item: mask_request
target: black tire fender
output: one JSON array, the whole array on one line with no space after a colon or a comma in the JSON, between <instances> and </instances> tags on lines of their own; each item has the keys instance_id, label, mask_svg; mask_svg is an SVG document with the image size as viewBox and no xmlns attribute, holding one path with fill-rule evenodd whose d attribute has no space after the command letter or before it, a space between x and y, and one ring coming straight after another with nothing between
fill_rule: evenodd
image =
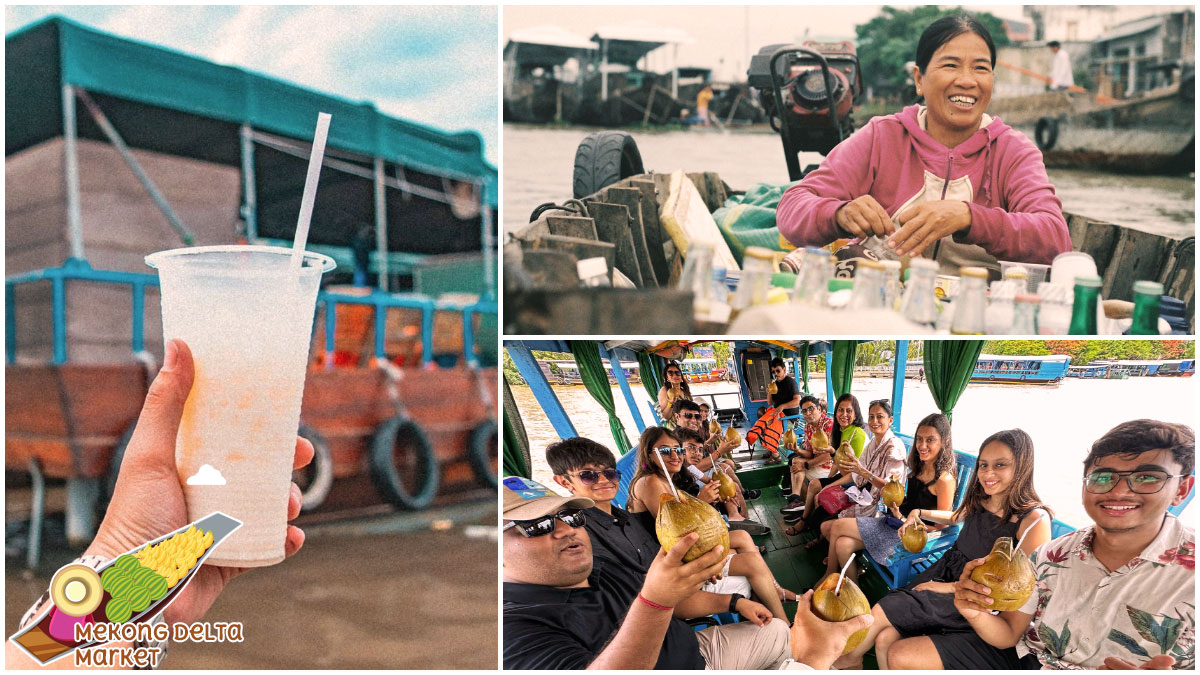
<instances>
[{"instance_id":1,"label":"black tire fender","mask_svg":"<svg viewBox=\"0 0 1200 675\"><path fill-rule=\"evenodd\" d=\"M418 425L408 418L398 415L382 423L372 437L368 455L369 472L377 490L384 499L398 508L408 510L422 510L430 505L437 494L440 478L440 468L428 438ZM416 467L415 481L416 489L411 491L406 487L403 475L395 460L397 445L413 453Z\"/></svg>"},{"instance_id":2,"label":"black tire fender","mask_svg":"<svg viewBox=\"0 0 1200 675\"><path fill-rule=\"evenodd\" d=\"M499 446L499 440L496 423L491 420L486 420L471 430L468 445L468 459L473 471L480 482L488 487L497 488L499 484L499 478L492 464Z\"/></svg>"},{"instance_id":3,"label":"black tire fender","mask_svg":"<svg viewBox=\"0 0 1200 675\"><path fill-rule=\"evenodd\" d=\"M1037 120L1035 131L1035 141L1040 150L1047 151L1052 150L1056 144L1058 133L1058 123L1055 118L1047 117L1042 117Z\"/></svg>"},{"instance_id":4,"label":"black tire fender","mask_svg":"<svg viewBox=\"0 0 1200 675\"><path fill-rule=\"evenodd\" d=\"M297 434L310 442L314 449L313 459L308 466L295 470L294 474L299 473L301 479L307 477L306 486L301 488L301 510L305 513L316 508L323 503L331 491L333 480L333 462L328 443L321 434L311 427L300 424Z\"/></svg>"},{"instance_id":5,"label":"black tire fender","mask_svg":"<svg viewBox=\"0 0 1200 675\"><path fill-rule=\"evenodd\" d=\"M589 135L582 140L576 150L573 174L573 197L579 199L593 194L608 186L628 177L644 173L643 162L635 141L629 133L616 131L604 131Z\"/></svg>"}]
</instances>

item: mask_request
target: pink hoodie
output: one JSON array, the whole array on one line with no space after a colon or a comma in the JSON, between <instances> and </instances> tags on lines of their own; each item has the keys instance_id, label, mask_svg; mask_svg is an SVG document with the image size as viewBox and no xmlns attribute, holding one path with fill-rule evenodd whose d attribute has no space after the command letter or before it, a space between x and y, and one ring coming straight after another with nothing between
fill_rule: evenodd
<instances>
[{"instance_id":1,"label":"pink hoodie","mask_svg":"<svg viewBox=\"0 0 1200 675\"><path fill-rule=\"evenodd\" d=\"M962 264L982 264L998 272L997 260L1049 264L1057 254L1073 250L1060 201L1048 179L1040 150L1028 139L996 118L954 149L947 149L922 129L917 117L921 106L913 105L894 115L876 117L832 150L820 167L784 193L778 206L777 221L780 233L796 246L823 245L848 235L836 225L835 214L842 205L864 194L871 194L892 217L930 183L945 194L946 180L969 190L972 226L940 241L922 255L929 257L935 252L943 273L957 275Z\"/></svg>"}]
</instances>

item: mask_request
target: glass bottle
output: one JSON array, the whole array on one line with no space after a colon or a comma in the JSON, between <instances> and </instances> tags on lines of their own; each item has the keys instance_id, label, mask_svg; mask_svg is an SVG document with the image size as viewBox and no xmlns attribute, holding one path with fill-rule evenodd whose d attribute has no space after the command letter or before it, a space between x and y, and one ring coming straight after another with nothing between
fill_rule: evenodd
<instances>
[{"instance_id":1,"label":"glass bottle","mask_svg":"<svg viewBox=\"0 0 1200 675\"><path fill-rule=\"evenodd\" d=\"M847 308L851 310L884 308L884 268L880 263L870 260L863 259L856 262L853 291Z\"/></svg>"},{"instance_id":2,"label":"glass bottle","mask_svg":"<svg viewBox=\"0 0 1200 675\"><path fill-rule=\"evenodd\" d=\"M884 305L887 309L894 310L898 310L901 298L900 269L902 264L897 260L883 260L879 262L883 269L883 275L884 279L883 290Z\"/></svg>"},{"instance_id":3,"label":"glass bottle","mask_svg":"<svg viewBox=\"0 0 1200 675\"><path fill-rule=\"evenodd\" d=\"M1133 286L1134 300L1133 321L1128 333L1132 335L1159 335L1158 323L1163 285L1153 281L1144 280L1135 282Z\"/></svg>"},{"instance_id":4,"label":"glass bottle","mask_svg":"<svg viewBox=\"0 0 1200 675\"><path fill-rule=\"evenodd\" d=\"M1028 269L1020 265L1014 265L1005 269L1002 276L1005 284L1012 287L1012 295L1030 292L1028 288L1028 282L1029 274Z\"/></svg>"},{"instance_id":5,"label":"glass bottle","mask_svg":"<svg viewBox=\"0 0 1200 675\"><path fill-rule=\"evenodd\" d=\"M1070 325L1071 315L1072 293L1071 287L1061 283L1043 282L1038 286L1038 293L1041 300L1041 304L1038 314L1037 325L1040 335L1066 335Z\"/></svg>"},{"instance_id":6,"label":"glass bottle","mask_svg":"<svg viewBox=\"0 0 1200 675\"><path fill-rule=\"evenodd\" d=\"M745 250L739 282L731 304L733 312L738 312L750 306L767 304L767 298L771 285L771 279L774 272L774 255L772 251L763 247L756 247L752 246Z\"/></svg>"},{"instance_id":7,"label":"glass bottle","mask_svg":"<svg viewBox=\"0 0 1200 675\"><path fill-rule=\"evenodd\" d=\"M1073 310L1069 330L1070 335L1097 335L1097 310L1099 294L1102 281L1099 276L1079 276L1075 278Z\"/></svg>"},{"instance_id":8,"label":"glass bottle","mask_svg":"<svg viewBox=\"0 0 1200 675\"><path fill-rule=\"evenodd\" d=\"M986 269L981 267L962 267L960 271L960 283L953 301L955 307L951 333L958 335L980 335L985 333L985 315L987 303L986 297L988 273Z\"/></svg>"},{"instance_id":9,"label":"glass bottle","mask_svg":"<svg viewBox=\"0 0 1200 675\"><path fill-rule=\"evenodd\" d=\"M1013 321L1009 333L1013 335L1037 335L1037 314L1041 300L1036 294L1028 293L1019 293L1014 297L1013 306Z\"/></svg>"},{"instance_id":10,"label":"glass bottle","mask_svg":"<svg viewBox=\"0 0 1200 675\"><path fill-rule=\"evenodd\" d=\"M901 313L909 320L920 325L929 326L935 325L939 315L935 290L935 282L939 267L935 261L925 258L915 258L910 260L908 269L909 277L906 284L900 308Z\"/></svg>"},{"instance_id":11,"label":"glass bottle","mask_svg":"<svg viewBox=\"0 0 1200 675\"><path fill-rule=\"evenodd\" d=\"M792 301L801 304L825 307L828 295L828 281L832 277L833 269L832 260L827 251L814 247L807 247L804 252L802 259L802 266L793 289Z\"/></svg>"},{"instance_id":12,"label":"glass bottle","mask_svg":"<svg viewBox=\"0 0 1200 675\"><path fill-rule=\"evenodd\" d=\"M708 315L715 298L713 293L712 272L713 249L711 245L704 243L693 243L689 248L682 272L677 283L677 290L690 291L693 295L694 315L699 318Z\"/></svg>"}]
</instances>

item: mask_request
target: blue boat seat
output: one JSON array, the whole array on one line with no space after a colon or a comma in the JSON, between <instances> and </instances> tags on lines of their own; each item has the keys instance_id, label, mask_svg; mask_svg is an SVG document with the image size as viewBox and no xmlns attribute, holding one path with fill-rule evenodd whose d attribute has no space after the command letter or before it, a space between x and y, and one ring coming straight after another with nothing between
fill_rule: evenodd
<instances>
[{"instance_id":1,"label":"blue boat seat","mask_svg":"<svg viewBox=\"0 0 1200 675\"><path fill-rule=\"evenodd\" d=\"M612 503L622 508L626 507L630 485L637 468L637 449L633 448L617 460L616 467L620 473L619 486Z\"/></svg>"}]
</instances>

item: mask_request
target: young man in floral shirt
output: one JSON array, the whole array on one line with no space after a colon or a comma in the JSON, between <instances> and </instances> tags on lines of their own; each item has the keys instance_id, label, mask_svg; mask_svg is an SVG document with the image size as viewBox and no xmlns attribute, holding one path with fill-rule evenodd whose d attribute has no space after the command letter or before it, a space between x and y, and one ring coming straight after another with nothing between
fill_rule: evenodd
<instances>
[{"instance_id":1,"label":"young man in floral shirt","mask_svg":"<svg viewBox=\"0 0 1200 675\"><path fill-rule=\"evenodd\" d=\"M969 579L982 559L967 564L955 592L955 605L978 634L966 634L958 652L941 654L944 668L1167 669L1195 669L1194 530L1166 512L1169 506L1182 503L1193 487L1194 433L1190 427L1151 420L1134 420L1115 427L1093 445L1084 463L1083 505L1095 524L1042 545L1032 556L1037 588L1022 608L993 615L985 609L992 602L988 588Z\"/></svg>"}]
</instances>

